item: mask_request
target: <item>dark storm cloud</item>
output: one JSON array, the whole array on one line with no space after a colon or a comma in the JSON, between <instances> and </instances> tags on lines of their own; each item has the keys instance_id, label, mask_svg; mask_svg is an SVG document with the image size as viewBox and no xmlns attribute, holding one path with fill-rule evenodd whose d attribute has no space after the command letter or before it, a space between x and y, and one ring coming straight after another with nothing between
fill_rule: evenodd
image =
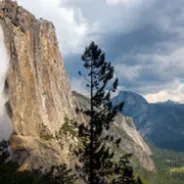
<instances>
[{"instance_id":1,"label":"dark storm cloud","mask_svg":"<svg viewBox=\"0 0 184 184\"><path fill-rule=\"evenodd\" d=\"M180 39L179 35L175 33L164 32L160 30L155 26L151 25L146 25L146 26L130 33L125 34L113 35L108 35L103 37L104 42L104 46L111 58L116 58L121 55L134 52L135 53L147 53L147 52L151 53L160 52L160 48L156 45L158 44L166 41L175 42L175 41ZM166 52L168 48L163 48L162 52Z\"/></svg>"},{"instance_id":2,"label":"dark storm cloud","mask_svg":"<svg viewBox=\"0 0 184 184\"><path fill-rule=\"evenodd\" d=\"M182 96L184 87L180 86L184 78L184 27L184 0L37 0L37 3L29 0L18 0L18 3L29 10L37 17L42 17L53 22L56 28L57 36L62 54L64 58L65 66L70 76L72 87L79 90L84 86L77 74L82 65L80 57L86 45L93 40L105 51L108 61L112 62L116 69L116 75L120 78L121 84L120 89L130 89L144 94L155 93L164 90L163 96L167 95L171 97L174 94L179 94L176 96ZM178 89L174 93L170 93L169 90ZM184 99L184 94L182 98Z\"/></svg>"},{"instance_id":3,"label":"dark storm cloud","mask_svg":"<svg viewBox=\"0 0 184 184\"><path fill-rule=\"evenodd\" d=\"M68 0L66 6L80 9L82 14L89 24L89 30L87 36L89 41L93 39L102 48L106 51L107 60L112 62L115 66L117 75L120 79L120 84L126 88L147 94L148 93L158 92L162 90L170 89L177 86L184 77L184 63L183 59L184 51L184 0L139 0L131 1L128 3L110 4L106 4L105 1L90 0L86 1L80 0L75 1L75 2ZM80 54L67 57L65 57L65 65L72 79L76 77L76 69L80 62ZM85 45L89 45L87 41Z\"/></svg>"}]
</instances>

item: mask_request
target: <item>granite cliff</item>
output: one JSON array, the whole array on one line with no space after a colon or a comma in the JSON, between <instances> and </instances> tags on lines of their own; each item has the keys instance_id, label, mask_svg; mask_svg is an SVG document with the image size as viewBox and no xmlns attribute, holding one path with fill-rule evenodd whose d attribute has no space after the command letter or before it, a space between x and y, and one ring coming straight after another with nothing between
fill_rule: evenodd
<instances>
[{"instance_id":1,"label":"granite cliff","mask_svg":"<svg viewBox=\"0 0 184 184\"><path fill-rule=\"evenodd\" d=\"M2 26L4 37L4 41L8 56L9 67L5 81L4 89L4 93L7 97L5 105L8 114L11 119L13 132L10 139L13 152L13 158L19 162L21 170L43 167L48 167L54 164L59 164L65 162L72 165L70 151L71 145L75 145L76 140L69 136L60 136L62 129L65 125L67 118L76 121L80 121L85 120L85 117L77 115L75 111L77 106L84 105L81 100L72 93L67 74L64 68L63 60L60 53L54 27L52 23L42 19L38 20L30 13L18 5L14 2L7 0L0 2L0 26ZM142 166L149 170L154 170L154 165L151 159L151 151L137 132L133 123L124 117L119 115L116 124L114 125L115 129L110 131L113 135L117 132L124 137L121 147L123 152L133 152L135 156Z\"/></svg>"},{"instance_id":2,"label":"granite cliff","mask_svg":"<svg viewBox=\"0 0 184 184\"><path fill-rule=\"evenodd\" d=\"M71 88L69 84L68 77L65 71L62 58L59 50L54 27L52 23L44 20L38 20L30 13L15 3L10 1L4 1L0 3L0 23L4 32L5 43L9 57L9 69L7 74L7 78L5 82L5 87L9 94L9 99L6 104L9 116L11 116L13 128L13 133L11 137L11 143L14 154L18 159L22 165L22 169L33 168L46 165L57 164L67 160L68 150L67 146L61 146L55 139L45 140L46 138L49 139L49 135L54 135L62 125L66 116L71 119L76 118L75 110L74 106L75 102L73 98ZM46 134L44 140L44 136L40 133Z\"/></svg>"}]
</instances>

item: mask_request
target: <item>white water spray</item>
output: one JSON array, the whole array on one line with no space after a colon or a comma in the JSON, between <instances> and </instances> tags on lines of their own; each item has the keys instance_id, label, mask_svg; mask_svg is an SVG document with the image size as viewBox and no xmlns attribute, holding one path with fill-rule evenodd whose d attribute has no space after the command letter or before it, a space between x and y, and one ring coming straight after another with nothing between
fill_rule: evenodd
<instances>
[{"instance_id":1,"label":"white water spray","mask_svg":"<svg viewBox=\"0 0 184 184\"><path fill-rule=\"evenodd\" d=\"M8 100L8 94L5 94L4 89L4 84L6 79L6 75L8 70L9 64L9 59L8 55L4 42L4 35L3 30L1 24L0 27L0 140L3 139L8 140L10 136L12 133L12 128L11 121L6 111L5 104Z\"/></svg>"}]
</instances>

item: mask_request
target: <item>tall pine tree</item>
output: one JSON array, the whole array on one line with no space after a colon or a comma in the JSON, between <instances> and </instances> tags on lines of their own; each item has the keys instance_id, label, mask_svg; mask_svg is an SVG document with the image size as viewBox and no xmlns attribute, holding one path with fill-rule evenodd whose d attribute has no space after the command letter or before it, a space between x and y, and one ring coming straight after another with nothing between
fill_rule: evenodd
<instances>
[{"instance_id":1,"label":"tall pine tree","mask_svg":"<svg viewBox=\"0 0 184 184\"><path fill-rule=\"evenodd\" d=\"M116 91L118 84L118 79L114 79L114 68L110 62L106 62L105 54L93 41L85 50L84 54L82 55L83 67L87 70L86 74L79 72L80 75L84 77L86 81L86 85L89 89L90 95L90 107L88 110L84 110L85 114L89 117L90 121L89 124L81 124L79 131L79 136L82 141L82 145L76 153L79 158L80 163L77 166L78 171L86 184L108 184L121 181L124 174L123 168L128 166L121 162L117 163L113 162L114 152L107 146L106 141L110 141L109 136L105 136L104 131L109 129L116 115L123 107L123 102L113 108L111 100L111 94ZM134 183L131 184L136 184L136 181L134 180L133 171L129 168L127 171L127 178L129 175ZM117 140L111 139L115 143L120 143L120 139ZM123 160L128 159L126 156Z\"/></svg>"}]
</instances>

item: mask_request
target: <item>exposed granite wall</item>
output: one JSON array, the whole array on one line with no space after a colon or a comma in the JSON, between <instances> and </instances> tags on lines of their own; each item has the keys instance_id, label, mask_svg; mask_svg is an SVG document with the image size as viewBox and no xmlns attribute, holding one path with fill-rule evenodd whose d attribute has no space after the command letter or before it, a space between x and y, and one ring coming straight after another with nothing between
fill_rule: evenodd
<instances>
[{"instance_id":1,"label":"exposed granite wall","mask_svg":"<svg viewBox=\"0 0 184 184\"><path fill-rule=\"evenodd\" d=\"M0 2L0 23L2 26L4 31L5 41L10 60L10 64L7 78L7 82L10 97L7 110L12 119L13 131L11 138L11 144L16 158L17 156L22 164L23 162L22 168L33 167L37 167L41 165L59 163L67 160L68 146L61 147L58 141L53 139L49 140L40 139L40 131L42 131L43 125L47 130L48 134L53 135L58 131L64 122L65 117L72 119L76 118L75 107L75 101L73 97L67 74L64 68L63 60L60 53L54 27L52 23L44 20L38 20L31 14L15 3L10 1ZM38 161L34 161L34 159L38 159Z\"/></svg>"}]
</instances>

